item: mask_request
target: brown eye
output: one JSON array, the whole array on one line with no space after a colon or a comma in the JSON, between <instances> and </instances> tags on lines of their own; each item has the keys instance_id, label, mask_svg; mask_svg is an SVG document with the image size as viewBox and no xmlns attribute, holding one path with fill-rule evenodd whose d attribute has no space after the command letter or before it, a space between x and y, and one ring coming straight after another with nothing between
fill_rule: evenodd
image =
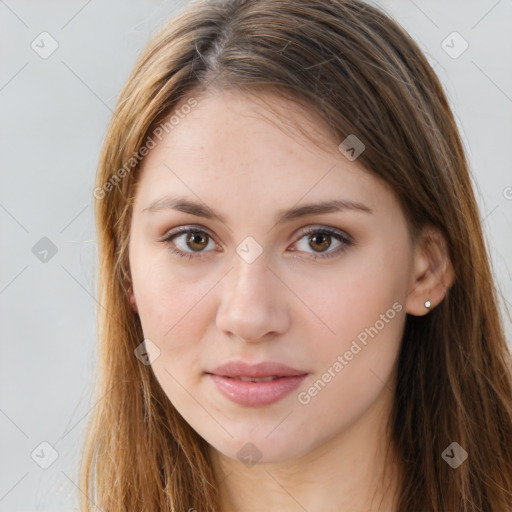
<instances>
[{"instance_id":1,"label":"brown eye","mask_svg":"<svg viewBox=\"0 0 512 512\"><path fill-rule=\"evenodd\" d=\"M345 251L354 244L350 236L343 232L326 227L306 230L302 232L302 236L295 244L298 248L292 251L300 251L309 254L309 258L316 260L317 259L331 258ZM334 250L328 251L334 243Z\"/></svg>"},{"instance_id":2,"label":"brown eye","mask_svg":"<svg viewBox=\"0 0 512 512\"><path fill-rule=\"evenodd\" d=\"M323 233L314 233L308 237L308 239L312 248L318 249L319 252L323 252L328 249L331 245L331 235Z\"/></svg>"},{"instance_id":3,"label":"brown eye","mask_svg":"<svg viewBox=\"0 0 512 512\"><path fill-rule=\"evenodd\" d=\"M161 241L167 244L172 253L176 254L181 257L193 258L202 257L204 252L205 254L211 251L206 250L211 243L211 248L215 248L215 243L209 234L202 230L190 228L181 228L166 235Z\"/></svg>"},{"instance_id":4,"label":"brown eye","mask_svg":"<svg viewBox=\"0 0 512 512\"><path fill-rule=\"evenodd\" d=\"M200 251L205 248L208 244L208 235L202 232L198 231L188 231L185 241L188 247L195 250Z\"/></svg>"}]
</instances>

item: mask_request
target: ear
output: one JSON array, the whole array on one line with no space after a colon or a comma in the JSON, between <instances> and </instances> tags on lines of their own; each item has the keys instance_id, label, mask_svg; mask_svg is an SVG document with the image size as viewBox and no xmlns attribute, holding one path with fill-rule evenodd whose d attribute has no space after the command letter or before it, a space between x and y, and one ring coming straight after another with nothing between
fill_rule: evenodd
<instances>
[{"instance_id":1,"label":"ear","mask_svg":"<svg viewBox=\"0 0 512 512\"><path fill-rule=\"evenodd\" d=\"M413 268L408 296L406 302L406 312L415 316L422 316L441 303L454 281L454 272L445 238L439 229L432 226L426 226L415 246ZM427 308L424 303L430 300L431 307Z\"/></svg>"},{"instance_id":2,"label":"ear","mask_svg":"<svg viewBox=\"0 0 512 512\"><path fill-rule=\"evenodd\" d=\"M129 294L130 303L134 312L138 314L138 310L134 293L132 287L130 287Z\"/></svg>"}]
</instances>

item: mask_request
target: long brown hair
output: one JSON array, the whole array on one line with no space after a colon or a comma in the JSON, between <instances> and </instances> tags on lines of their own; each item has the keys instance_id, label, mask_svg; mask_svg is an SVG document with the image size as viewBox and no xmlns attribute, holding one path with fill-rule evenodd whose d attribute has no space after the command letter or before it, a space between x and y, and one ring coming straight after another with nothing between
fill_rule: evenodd
<instances>
[{"instance_id":1,"label":"long brown hair","mask_svg":"<svg viewBox=\"0 0 512 512\"><path fill-rule=\"evenodd\" d=\"M99 249L98 308L99 352L96 405L91 414L80 471L81 510L88 512L93 502L107 512L136 511L220 511L218 485L211 470L206 442L185 422L164 393L150 368L133 355L143 338L140 321L129 305L130 274L127 256L131 212L143 147L149 147L159 123L184 114L185 108L176 114L177 105L192 104L203 90L216 87L250 93L273 92L314 112L340 142L353 133L367 146L357 161L393 188L415 233L429 223L444 233L456 279L443 301L426 316L407 316L398 366L397 384L391 420L393 441L400 457L402 473L396 504L398 512L512 511L512 367L498 301L467 162L454 117L438 79L422 52L401 26L380 10L358 0L230 0L192 2L154 37L139 58L119 98L103 146L97 174L95 209ZM469 458L454 470L442 457L444 451L454 440L466 450ZM168 120L166 131L174 124Z\"/></svg>"}]
</instances>

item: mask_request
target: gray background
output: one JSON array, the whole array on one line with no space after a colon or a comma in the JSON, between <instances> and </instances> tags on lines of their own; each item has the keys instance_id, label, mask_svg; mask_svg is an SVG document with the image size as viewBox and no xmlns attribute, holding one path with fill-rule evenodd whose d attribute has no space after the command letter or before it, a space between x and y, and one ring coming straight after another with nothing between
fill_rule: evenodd
<instances>
[{"instance_id":1,"label":"gray background","mask_svg":"<svg viewBox=\"0 0 512 512\"><path fill-rule=\"evenodd\" d=\"M0 31L2 35L0 81L2 184L0 191L0 220L2 239L0 282L1 339L0 424L1 431L0 510L9 512L77 510L76 469L81 439L88 414L94 406L91 396L92 374L95 361L95 234L92 206L94 176L101 143L116 99L138 55L157 28L182 5L178 2L150 0L28 1L0 0ZM510 55L512 44L512 0L448 1L394 0L379 3L403 25L427 53L450 98L469 157L482 218L503 303L512 304L512 187L512 97L512 73ZM457 58L450 57L440 44L455 30L469 43L468 49ZM58 252L43 263L31 250L42 237L50 238ZM34 40L40 52L50 50L51 39L40 40L44 30L59 44L57 50L45 60L30 46ZM32 459L49 462L50 451L40 442L49 442L60 456L45 470ZM512 340L511 320L505 315L508 339ZM461 50L460 42L447 40L453 51Z\"/></svg>"}]
</instances>

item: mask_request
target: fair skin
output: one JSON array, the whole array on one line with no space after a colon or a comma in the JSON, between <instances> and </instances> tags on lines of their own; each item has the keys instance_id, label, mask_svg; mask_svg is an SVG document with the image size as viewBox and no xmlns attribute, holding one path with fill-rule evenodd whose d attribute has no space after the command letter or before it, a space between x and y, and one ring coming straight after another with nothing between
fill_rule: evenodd
<instances>
[{"instance_id":1,"label":"fair skin","mask_svg":"<svg viewBox=\"0 0 512 512\"><path fill-rule=\"evenodd\" d=\"M430 300L433 308L442 301L453 275L442 249L443 239L434 230L428 231L434 243L412 245L403 213L392 190L355 161L348 161L325 128L289 102L269 95L266 99L327 143L322 150L292 129L280 125L280 117L244 94L218 91L199 99L199 103L145 158L133 208L129 247L132 281L131 304L140 319L145 336L161 351L152 364L153 372L171 402L188 423L209 443L224 511L249 512L267 510L343 512L393 510L392 494L398 483L398 467L385 463L383 454L390 441L386 425L392 407L397 358L407 314L426 315L425 300ZM256 407L238 405L222 395L203 372L233 358L252 362L277 361L309 373L300 388L273 404ZM274 218L280 210L338 198L361 203L373 212L350 209L327 213L314 213L277 224ZM144 210L164 196L185 197L221 213L225 222L167 208ZM339 355L344 356L360 333L374 325L378 332L338 371L332 369ZM249 236L263 249L261 255L249 263L235 250ZM239 459L237 452L250 441L262 457L252 466ZM174 228L191 225L196 237L188 240L186 232L167 242L160 240ZM319 393L307 392L331 367L331 378ZM326 227L351 237L351 246L322 231ZM192 255L192 260L171 253L171 246ZM317 254L329 254L330 258L313 260ZM317 234L308 238L305 227Z\"/></svg>"}]
</instances>

